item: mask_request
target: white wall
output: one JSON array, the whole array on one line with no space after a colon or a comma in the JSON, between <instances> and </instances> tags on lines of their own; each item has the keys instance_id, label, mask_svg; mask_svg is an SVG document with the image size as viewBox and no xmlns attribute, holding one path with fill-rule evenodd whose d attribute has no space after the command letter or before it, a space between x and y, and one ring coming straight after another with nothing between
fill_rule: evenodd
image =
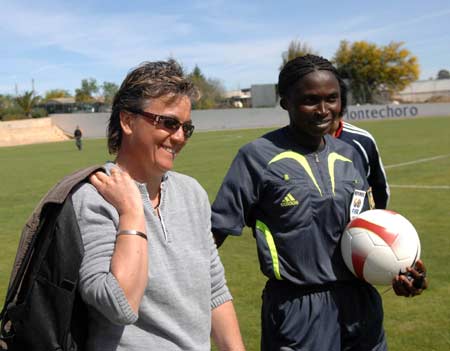
<instances>
[{"instance_id":1,"label":"white wall","mask_svg":"<svg viewBox=\"0 0 450 351\"><path fill-rule=\"evenodd\" d=\"M279 107L274 108L250 108L234 109L212 110L193 110L191 116L197 132L198 131L227 130L232 129L245 129L280 126L288 123L288 113ZM59 114L51 115L53 123L66 132L72 133L77 124L83 131L83 136L88 138L105 137L110 114L108 113L84 113L82 114Z\"/></svg>"},{"instance_id":2,"label":"white wall","mask_svg":"<svg viewBox=\"0 0 450 351\"><path fill-rule=\"evenodd\" d=\"M408 101L412 103L417 102L423 102L431 97L435 97L442 96L446 97L450 96L450 79L437 79L433 80L432 79L428 80L417 81L413 82L400 92L396 93L394 96L394 98L402 99L404 101Z\"/></svg>"},{"instance_id":3,"label":"white wall","mask_svg":"<svg viewBox=\"0 0 450 351\"><path fill-rule=\"evenodd\" d=\"M279 107L272 108L255 108L212 110L197 110L193 111L191 116L197 131L243 129L281 126L287 124L289 120L287 112ZM375 105L349 106L348 111L344 117L347 121L374 120L387 119L410 118L437 116L450 116L450 103L435 103L437 104ZM72 133L77 124L82 128L84 137L105 137L109 117L109 113L87 113L83 114L60 114L51 116L53 123L62 129L67 132Z\"/></svg>"}]
</instances>

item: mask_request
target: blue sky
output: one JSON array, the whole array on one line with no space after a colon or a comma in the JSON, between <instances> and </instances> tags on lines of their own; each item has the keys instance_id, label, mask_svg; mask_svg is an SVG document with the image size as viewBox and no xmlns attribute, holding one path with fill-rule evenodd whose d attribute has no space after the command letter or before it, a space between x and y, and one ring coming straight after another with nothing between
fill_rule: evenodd
<instances>
[{"instance_id":1,"label":"blue sky","mask_svg":"<svg viewBox=\"0 0 450 351\"><path fill-rule=\"evenodd\" d=\"M36 90L40 95L51 89L65 89L73 93L83 78L95 78L100 84L107 81L119 84L130 69L143 61L159 60L174 56L189 72L197 64L207 77L219 79L227 90L249 87L253 84L276 83L282 53L293 38L305 42L325 57L332 58L341 40L355 41L364 40L384 46L391 41L403 41L406 48L418 57L422 79L434 78L440 69L450 69L450 2L430 0L390 1L381 0L375 1L236 1L232 0L190 1L162 1L124 0L94 1L0 0L0 94L14 94L16 85L19 93L32 88L32 79Z\"/></svg>"}]
</instances>

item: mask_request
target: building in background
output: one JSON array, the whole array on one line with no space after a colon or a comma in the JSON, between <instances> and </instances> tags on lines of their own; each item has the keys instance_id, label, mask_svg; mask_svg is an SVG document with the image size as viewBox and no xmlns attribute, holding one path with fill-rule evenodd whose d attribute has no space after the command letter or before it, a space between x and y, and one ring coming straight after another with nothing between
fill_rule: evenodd
<instances>
[{"instance_id":1,"label":"building in background","mask_svg":"<svg viewBox=\"0 0 450 351\"><path fill-rule=\"evenodd\" d=\"M224 94L224 99L227 106L227 107L240 108L247 108L251 107L251 96L250 89L238 89L240 90L235 90L229 91Z\"/></svg>"},{"instance_id":2,"label":"building in background","mask_svg":"<svg viewBox=\"0 0 450 351\"><path fill-rule=\"evenodd\" d=\"M41 103L38 107L45 108L49 114L69 113L90 112L106 112L110 111L110 106L105 105L105 100L103 96L94 97L94 101L89 103L84 103L76 102L74 97L54 98Z\"/></svg>"},{"instance_id":3,"label":"building in background","mask_svg":"<svg viewBox=\"0 0 450 351\"><path fill-rule=\"evenodd\" d=\"M433 102L450 102L450 79L441 79L433 80L428 80L417 81L412 83L402 91L394 94L394 99L400 102L408 103Z\"/></svg>"},{"instance_id":4,"label":"building in background","mask_svg":"<svg viewBox=\"0 0 450 351\"><path fill-rule=\"evenodd\" d=\"M73 97L63 97L59 98L53 98L46 101L40 104L41 107L45 108L48 112L49 114L60 113L71 113L76 111L75 108L76 104L75 103L75 98Z\"/></svg>"},{"instance_id":5,"label":"building in background","mask_svg":"<svg viewBox=\"0 0 450 351\"><path fill-rule=\"evenodd\" d=\"M256 85L251 85L251 107L255 108L262 107L275 107L278 102L278 96L276 84L260 84Z\"/></svg>"}]
</instances>

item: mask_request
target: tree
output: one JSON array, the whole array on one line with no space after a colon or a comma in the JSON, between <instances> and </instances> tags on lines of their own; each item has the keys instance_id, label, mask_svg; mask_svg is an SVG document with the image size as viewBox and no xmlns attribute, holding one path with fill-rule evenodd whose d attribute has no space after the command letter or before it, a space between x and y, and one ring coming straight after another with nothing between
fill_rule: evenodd
<instances>
[{"instance_id":1,"label":"tree","mask_svg":"<svg viewBox=\"0 0 450 351\"><path fill-rule=\"evenodd\" d=\"M438 80L443 79L450 79L450 72L448 70L444 69L443 69L439 71L437 77Z\"/></svg>"},{"instance_id":2,"label":"tree","mask_svg":"<svg viewBox=\"0 0 450 351\"><path fill-rule=\"evenodd\" d=\"M76 102L85 103L91 103L95 101L93 94L98 92L99 88L96 79L92 78L88 78L90 79L83 79L81 83L81 88L79 89L75 89L75 98Z\"/></svg>"},{"instance_id":3,"label":"tree","mask_svg":"<svg viewBox=\"0 0 450 351\"><path fill-rule=\"evenodd\" d=\"M310 47L307 43L302 43L300 40L296 39L292 40L289 44L288 50L283 52L281 56L282 56L282 63L279 68L281 70L287 62L297 57L303 56L307 54L312 54L317 55L318 53Z\"/></svg>"},{"instance_id":4,"label":"tree","mask_svg":"<svg viewBox=\"0 0 450 351\"><path fill-rule=\"evenodd\" d=\"M33 108L38 102L40 98L39 96L35 95L35 91L26 91L23 95L19 96L17 96L15 100L16 100L17 105L19 105L27 117L30 118L32 117L32 113L31 113Z\"/></svg>"},{"instance_id":5,"label":"tree","mask_svg":"<svg viewBox=\"0 0 450 351\"><path fill-rule=\"evenodd\" d=\"M194 102L192 108L195 109L208 109L215 108L219 107L223 99L224 89L220 81L216 79L206 78L203 74L198 66L196 65L192 72L187 76L190 78L200 91L201 97L198 101Z\"/></svg>"},{"instance_id":6,"label":"tree","mask_svg":"<svg viewBox=\"0 0 450 351\"><path fill-rule=\"evenodd\" d=\"M15 102L14 99L14 97L10 95L1 95L0 93L0 109L5 109L13 107Z\"/></svg>"},{"instance_id":7,"label":"tree","mask_svg":"<svg viewBox=\"0 0 450 351\"><path fill-rule=\"evenodd\" d=\"M411 54L409 50L402 48L403 42L392 42L385 46L378 46L375 44L364 41L359 41L352 44L346 41L341 41L340 45L335 55L333 60L341 76L350 80L350 89L353 96L353 100L357 103L372 103L376 94L386 93L390 96L394 92L402 90L412 82L418 79L419 73L419 66L416 57Z\"/></svg>"},{"instance_id":8,"label":"tree","mask_svg":"<svg viewBox=\"0 0 450 351\"><path fill-rule=\"evenodd\" d=\"M44 100L46 101L57 98L62 98L71 97L71 96L68 90L58 89L52 89L54 90L50 90L45 93Z\"/></svg>"},{"instance_id":9,"label":"tree","mask_svg":"<svg viewBox=\"0 0 450 351\"><path fill-rule=\"evenodd\" d=\"M15 118L20 117L21 113L20 109L17 105L15 99L12 95L1 95L0 93L0 120L6 120L11 119L10 117L12 114L12 119L15 119Z\"/></svg>"},{"instance_id":10,"label":"tree","mask_svg":"<svg viewBox=\"0 0 450 351\"><path fill-rule=\"evenodd\" d=\"M105 104L111 106L115 95L119 89L119 87L117 84L110 82L104 82L102 86L103 94L105 100Z\"/></svg>"}]
</instances>

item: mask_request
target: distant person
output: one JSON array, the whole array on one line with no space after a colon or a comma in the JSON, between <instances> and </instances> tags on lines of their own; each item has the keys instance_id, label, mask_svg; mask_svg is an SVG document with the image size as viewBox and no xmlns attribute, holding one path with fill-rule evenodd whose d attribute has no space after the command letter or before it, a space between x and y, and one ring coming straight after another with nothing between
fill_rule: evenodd
<instances>
[{"instance_id":1,"label":"distant person","mask_svg":"<svg viewBox=\"0 0 450 351\"><path fill-rule=\"evenodd\" d=\"M85 183L74 193L72 199L84 246L84 255L80 270L79 287L82 299L88 305L88 338L85 345L87 351L176 350L210 351L210 337L220 350L243 351L244 347L230 293L225 280L224 270L211 232L209 199L206 192L194 178L172 171L174 161L195 131L191 118L191 104L198 96L198 91L190 81L183 76L182 68L174 61L165 62L146 62L129 72L115 96L108 128L108 144L110 153L116 155L115 161L105 164L106 173L98 172L90 177L91 183Z\"/></svg>"},{"instance_id":2,"label":"distant person","mask_svg":"<svg viewBox=\"0 0 450 351\"><path fill-rule=\"evenodd\" d=\"M362 158L365 174L373 196L374 203L374 207L378 209L386 209L390 198L390 190L388 184L386 175L377 145L375 139L368 131L343 121L342 117L334 121L330 134L343 141L353 146L358 152ZM344 111L341 111L341 117L342 115Z\"/></svg>"},{"instance_id":3,"label":"distant person","mask_svg":"<svg viewBox=\"0 0 450 351\"><path fill-rule=\"evenodd\" d=\"M225 177L212 206L212 228L218 246L230 235L241 235L244 226L250 227L255 238L261 270L268 279L262 295L261 331L261 351L325 350L329 351L352 350L387 350L383 324L383 309L380 295L373 286L359 279L348 270L341 255L340 242L343 231L350 220L368 208L368 186L361 158L353 147L329 135L332 125L346 106L342 97L345 92L344 83L334 67L327 59L314 55L308 55L290 60L280 71L278 85L281 107L289 113L289 125L268 133L242 147L238 152ZM412 276L397 275L392 283L395 293L402 296L416 296L427 287L423 262L419 260L414 267L407 268Z\"/></svg>"},{"instance_id":4,"label":"distant person","mask_svg":"<svg viewBox=\"0 0 450 351\"><path fill-rule=\"evenodd\" d=\"M76 146L80 152L82 149L82 135L83 135L81 130L79 126L77 125L75 130L74 133L74 137L76 142Z\"/></svg>"}]
</instances>

